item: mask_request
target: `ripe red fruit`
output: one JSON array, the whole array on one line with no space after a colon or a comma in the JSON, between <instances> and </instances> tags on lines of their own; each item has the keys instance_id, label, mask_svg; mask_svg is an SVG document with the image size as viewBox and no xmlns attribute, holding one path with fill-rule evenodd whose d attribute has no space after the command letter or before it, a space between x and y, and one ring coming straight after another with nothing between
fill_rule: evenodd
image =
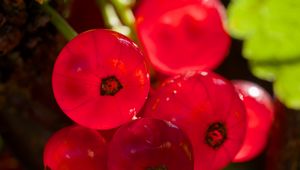
<instances>
[{"instance_id":1,"label":"ripe red fruit","mask_svg":"<svg viewBox=\"0 0 300 170\"><path fill-rule=\"evenodd\" d=\"M44 165L46 170L106 170L107 162L107 145L103 137L95 130L94 130L79 126L71 126L62 129L55 133L48 141L45 147L44 154Z\"/></svg>"},{"instance_id":2,"label":"ripe red fruit","mask_svg":"<svg viewBox=\"0 0 300 170\"><path fill-rule=\"evenodd\" d=\"M225 17L224 6L217 0L146 0L141 2L136 14L137 18L137 22L136 24L138 35L147 54L155 68L167 74L175 74L184 72L191 69L206 70L215 68L222 62L226 55L230 44L230 37L226 32L222 21Z\"/></svg>"},{"instance_id":3,"label":"ripe red fruit","mask_svg":"<svg viewBox=\"0 0 300 170\"><path fill-rule=\"evenodd\" d=\"M256 84L251 82L245 81L233 81L234 86L239 94L241 99L244 103L247 113L247 126L246 135L243 146L235 157L233 162L241 162L248 161L252 159L262 152L262 151L266 145L274 117L274 115L272 99L268 93L263 88Z\"/></svg>"},{"instance_id":4,"label":"ripe red fruit","mask_svg":"<svg viewBox=\"0 0 300 170\"><path fill-rule=\"evenodd\" d=\"M108 169L111 170L193 170L193 154L191 145L186 135L176 126L168 122L156 119L148 118L140 118L120 127L115 134L109 146L108 161Z\"/></svg>"},{"instance_id":5,"label":"ripe red fruit","mask_svg":"<svg viewBox=\"0 0 300 170\"><path fill-rule=\"evenodd\" d=\"M147 97L149 89L149 75L145 65L144 59L142 53L134 43L123 35L112 31L99 29L82 33L69 42L62 50L57 59L54 68L52 82L54 94L57 102L64 112L75 122L84 126L97 129L108 129L116 127L131 120L142 107Z\"/></svg>"},{"instance_id":6,"label":"ripe red fruit","mask_svg":"<svg viewBox=\"0 0 300 170\"><path fill-rule=\"evenodd\" d=\"M232 84L220 76L210 72L203 72L189 72L184 75L177 76L166 81L150 98L145 110L145 117L151 117L158 118L170 121L181 128L186 132L192 143L194 151L195 166L195 170L214 170L223 168L230 163L242 145L245 134L246 121L245 110L242 102L239 98Z\"/></svg>"}]
</instances>

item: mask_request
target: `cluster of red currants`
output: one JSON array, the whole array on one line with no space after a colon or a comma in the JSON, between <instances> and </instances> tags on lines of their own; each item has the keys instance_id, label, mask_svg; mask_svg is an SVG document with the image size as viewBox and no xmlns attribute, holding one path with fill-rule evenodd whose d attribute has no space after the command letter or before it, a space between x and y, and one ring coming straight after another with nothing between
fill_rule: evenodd
<instances>
[{"instance_id":1,"label":"cluster of red currants","mask_svg":"<svg viewBox=\"0 0 300 170\"><path fill-rule=\"evenodd\" d=\"M224 59L230 40L222 25L221 4L216 0L175 0L171 2L166 0L152 0L142 3L137 13L137 30L145 52L156 69L171 76L149 95L150 79L144 55L135 43L126 37L116 32L101 29L84 32L73 39L63 48L55 64L52 78L53 90L57 102L65 114L78 124L61 130L53 135L49 140L44 150L44 161L45 169L58 170L192 170L215 170L224 168L227 164L233 161L246 161L258 155L265 146L273 117L273 111L271 97L261 88L254 84L243 81L237 81L231 82L210 71L202 71L214 69ZM161 7L153 14L153 7L158 5ZM108 129L112 135L106 135Z\"/></svg>"}]
</instances>

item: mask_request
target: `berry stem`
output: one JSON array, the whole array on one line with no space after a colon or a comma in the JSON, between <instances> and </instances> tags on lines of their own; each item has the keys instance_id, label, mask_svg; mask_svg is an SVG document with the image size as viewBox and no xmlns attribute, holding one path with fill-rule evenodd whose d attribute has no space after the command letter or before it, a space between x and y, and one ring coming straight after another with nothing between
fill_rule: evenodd
<instances>
[{"instance_id":1,"label":"berry stem","mask_svg":"<svg viewBox=\"0 0 300 170\"><path fill-rule=\"evenodd\" d=\"M131 8L128 2L124 2L124 0L110 0L112 4L116 10L117 13L120 18L122 23L128 27L130 28L130 35L132 39L137 42L137 40L136 31L134 26L135 22L135 17Z\"/></svg>"},{"instance_id":2,"label":"berry stem","mask_svg":"<svg viewBox=\"0 0 300 170\"><path fill-rule=\"evenodd\" d=\"M135 18L130 6L131 2L126 2L123 0L96 0L97 3L102 13L103 18L106 26L110 28L131 38L136 42L138 43L138 39L136 33L134 25L135 21Z\"/></svg>"},{"instance_id":3,"label":"berry stem","mask_svg":"<svg viewBox=\"0 0 300 170\"><path fill-rule=\"evenodd\" d=\"M128 5L126 4L121 0L111 0L111 2L120 18L123 23L124 24L130 27L131 26L134 24L135 20L135 18L132 11L131 11L130 7L126 6Z\"/></svg>"},{"instance_id":4,"label":"berry stem","mask_svg":"<svg viewBox=\"0 0 300 170\"><path fill-rule=\"evenodd\" d=\"M46 12L50 15L51 23L56 27L59 32L63 34L64 37L68 40L70 40L74 38L78 34L67 22L62 16L47 3L44 3L41 5L45 12Z\"/></svg>"},{"instance_id":5,"label":"berry stem","mask_svg":"<svg viewBox=\"0 0 300 170\"><path fill-rule=\"evenodd\" d=\"M123 34L127 36L130 36L130 28L126 27L128 26L123 25L120 19L117 14L115 9L111 3L107 2L107 0L96 0L97 3L102 14L103 20L104 18L104 22L106 26L106 27L110 28L113 30Z\"/></svg>"}]
</instances>

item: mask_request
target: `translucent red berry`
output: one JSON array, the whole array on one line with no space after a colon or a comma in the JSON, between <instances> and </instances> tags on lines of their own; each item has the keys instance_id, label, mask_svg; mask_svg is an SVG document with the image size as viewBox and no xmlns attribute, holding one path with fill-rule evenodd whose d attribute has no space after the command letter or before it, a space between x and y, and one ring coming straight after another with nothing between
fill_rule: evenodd
<instances>
[{"instance_id":1,"label":"translucent red berry","mask_svg":"<svg viewBox=\"0 0 300 170\"><path fill-rule=\"evenodd\" d=\"M149 89L149 77L148 72L145 66L144 58L141 52L133 42L121 34L107 30L92 30L79 35L69 42L61 51L55 63L52 80L54 94L58 104L62 109L71 119L77 123L91 128L102 129L108 129L116 127L131 120L142 107L147 97Z\"/></svg>"},{"instance_id":2,"label":"translucent red berry","mask_svg":"<svg viewBox=\"0 0 300 170\"><path fill-rule=\"evenodd\" d=\"M169 122L150 118L141 118L122 126L115 134L109 146L108 167L109 170L193 170L193 154L191 145L186 135L176 126Z\"/></svg>"},{"instance_id":3,"label":"translucent red berry","mask_svg":"<svg viewBox=\"0 0 300 170\"><path fill-rule=\"evenodd\" d=\"M247 113L247 127L245 140L243 146L235 157L233 162L241 162L248 161L260 154L265 147L267 142L274 117L273 104L271 96L264 89L258 85L254 83L246 81L238 80L240 81L232 81L235 87L245 105Z\"/></svg>"},{"instance_id":4,"label":"translucent red berry","mask_svg":"<svg viewBox=\"0 0 300 170\"><path fill-rule=\"evenodd\" d=\"M137 20L136 26L137 26L138 35L147 54L155 68L167 74L172 74L181 73L191 69L205 70L215 68L222 62L226 55L230 44L230 38L225 30L222 19L225 19L225 12L223 5L217 0L145 0L147 1L142 1L136 12Z\"/></svg>"},{"instance_id":5,"label":"translucent red berry","mask_svg":"<svg viewBox=\"0 0 300 170\"><path fill-rule=\"evenodd\" d=\"M190 72L167 80L150 98L147 104L144 115L148 117L158 118L170 121L185 131L191 141L194 150L195 166L195 170L218 170L223 168L230 163L242 145L245 134L246 121L245 110L243 103L239 98L232 84L220 76L210 72L199 72Z\"/></svg>"},{"instance_id":6,"label":"translucent red berry","mask_svg":"<svg viewBox=\"0 0 300 170\"><path fill-rule=\"evenodd\" d=\"M84 127L78 126L71 126L60 130L53 135L48 141L45 147L44 154L44 165L46 170L107 170L107 145L103 137L96 130L92 130Z\"/></svg>"}]
</instances>

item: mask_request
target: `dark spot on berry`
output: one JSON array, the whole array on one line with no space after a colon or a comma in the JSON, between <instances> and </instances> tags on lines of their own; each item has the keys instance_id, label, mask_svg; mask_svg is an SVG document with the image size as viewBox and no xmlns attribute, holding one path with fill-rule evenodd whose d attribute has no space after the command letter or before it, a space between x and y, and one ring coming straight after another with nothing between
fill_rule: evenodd
<instances>
[{"instance_id":1,"label":"dark spot on berry","mask_svg":"<svg viewBox=\"0 0 300 170\"><path fill-rule=\"evenodd\" d=\"M158 165L160 166L152 167L148 167L144 170L168 170L168 168L164 165Z\"/></svg>"},{"instance_id":2,"label":"dark spot on berry","mask_svg":"<svg viewBox=\"0 0 300 170\"><path fill-rule=\"evenodd\" d=\"M100 94L103 96L107 95L109 96L113 96L120 91L123 87L119 80L114 76L109 76L107 77L102 79L101 81Z\"/></svg>"},{"instance_id":3,"label":"dark spot on berry","mask_svg":"<svg viewBox=\"0 0 300 170\"><path fill-rule=\"evenodd\" d=\"M206 132L205 138L205 142L211 147L214 149L218 149L225 141L227 138L227 132L225 127L223 123L219 122L215 122L217 123L211 123Z\"/></svg>"}]
</instances>

